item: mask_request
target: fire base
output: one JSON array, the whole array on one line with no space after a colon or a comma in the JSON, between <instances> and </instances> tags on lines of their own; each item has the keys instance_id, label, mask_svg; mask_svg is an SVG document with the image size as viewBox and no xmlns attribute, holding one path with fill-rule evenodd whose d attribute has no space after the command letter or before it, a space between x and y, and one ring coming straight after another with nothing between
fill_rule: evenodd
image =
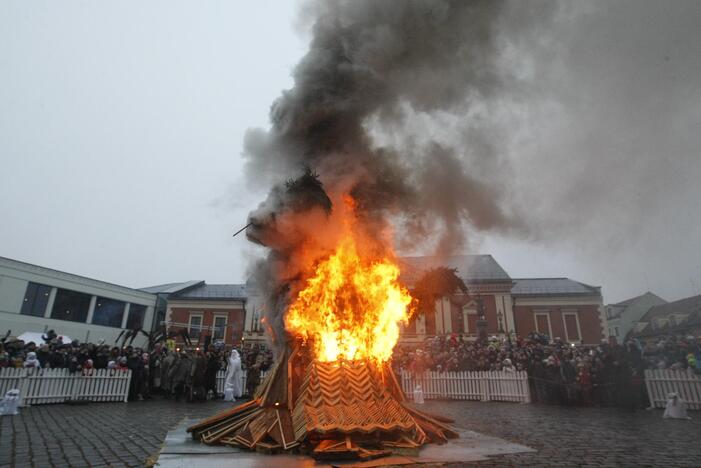
<instances>
[{"instance_id":1,"label":"fire base","mask_svg":"<svg viewBox=\"0 0 701 468\"><path fill-rule=\"evenodd\" d=\"M275 366L259 387L253 401L220 413L188 428L194 439L209 444L224 444L269 453L292 451L309 454L318 459L370 459L409 449L417 449L427 443L442 443L459 435L446 424L453 421L420 412L407 406L404 395L394 373L388 365L377 366L369 361L346 361L329 363L311 360L304 348L298 348L293 352L288 352Z\"/></svg>"}]
</instances>

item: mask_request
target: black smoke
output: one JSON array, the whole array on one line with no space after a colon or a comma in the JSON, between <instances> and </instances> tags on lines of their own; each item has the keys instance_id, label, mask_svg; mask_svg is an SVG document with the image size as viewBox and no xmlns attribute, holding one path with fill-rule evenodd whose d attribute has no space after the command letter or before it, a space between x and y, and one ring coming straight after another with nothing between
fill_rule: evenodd
<instances>
[{"instance_id":1,"label":"black smoke","mask_svg":"<svg viewBox=\"0 0 701 468\"><path fill-rule=\"evenodd\" d=\"M272 103L270 130L249 130L245 142L248 180L276 182L266 201L249 216L248 238L271 248L268 258L254 268L253 278L269 292L269 321L278 337L284 335L281 322L287 296L309 260L295 261L300 251L328 254L324 240L333 239L334 217L316 202L317 197L303 197L290 190L290 182L281 182L308 167L317 172L331 201L349 193L357 201L358 215L368 231L381 232L391 222L398 245L417 245L444 256L463 249L469 229L507 231L520 227L520 222L502 206L508 186L483 178L467 164L475 148L479 148L479 158L499 158L497 141L474 124L461 130L475 146L449 146L433 140L427 131L414 146L408 138L399 145L379 145L373 133L379 127L385 135L392 135L392 127L401 127L411 115L448 115L469 120L472 112L497 97L502 89L516 78L505 75L498 59L507 43L500 32L504 1L394 1L355 1L311 2L303 10L313 28L309 50L294 70L294 86Z\"/></svg>"}]
</instances>

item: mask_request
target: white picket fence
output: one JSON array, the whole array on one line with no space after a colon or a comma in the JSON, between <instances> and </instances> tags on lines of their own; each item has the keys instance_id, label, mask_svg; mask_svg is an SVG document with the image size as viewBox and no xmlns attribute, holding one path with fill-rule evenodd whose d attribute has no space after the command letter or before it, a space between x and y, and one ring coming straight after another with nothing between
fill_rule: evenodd
<instances>
[{"instance_id":1,"label":"white picket fence","mask_svg":"<svg viewBox=\"0 0 701 468\"><path fill-rule=\"evenodd\" d=\"M701 378L690 371L656 370L645 370L645 380L651 407L664 408L668 400L668 394L673 392L678 394L687 404L688 409L697 410L701 409Z\"/></svg>"},{"instance_id":2,"label":"white picket fence","mask_svg":"<svg viewBox=\"0 0 701 468\"><path fill-rule=\"evenodd\" d=\"M531 401L527 375L526 371L514 372L495 371L461 372L439 372L429 371L424 373L423 378L417 380L411 372L401 371L401 378L402 388L409 399L413 399L414 390L419 380L422 385L424 399L444 399L467 400L520 402L527 403Z\"/></svg>"},{"instance_id":3,"label":"white picket fence","mask_svg":"<svg viewBox=\"0 0 701 468\"><path fill-rule=\"evenodd\" d=\"M62 403L71 400L79 400L95 402L102 402L127 401L129 386L131 378L131 371L119 371L103 369L99 370L93 370L91 374L85 376L80 373L70 373L68 369L25 369L3 368L0 372L0 399L8 391L15 388L20 390L21 405L26 406L39 404Z\"/></svg>"}]
</instances>

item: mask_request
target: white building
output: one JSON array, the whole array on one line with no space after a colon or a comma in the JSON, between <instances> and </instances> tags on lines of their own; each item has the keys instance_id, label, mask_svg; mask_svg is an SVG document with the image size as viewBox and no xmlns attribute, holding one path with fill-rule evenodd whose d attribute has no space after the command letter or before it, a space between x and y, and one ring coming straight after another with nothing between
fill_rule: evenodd
<instances>
[{"instance_id":1,"label":"white building","mask_svg":"<svg viewBox=\"0 0 701 468\"><path fill-rule=\"evenodd\" d=\"M104 339L107 344L113 344L122 331L142 328L151 331L157 295L142 291L6 258L0 256L0 332L3 336L9 329L14 337L26 332L45 332L52 329L57 333L84 342L97 342ZM147 344L147 338L141 333L133 342L136 347Z\"/></svg>"},{"instance_id":2,"label":"white building","mask_svg":"<svg viewBox=\"0 0 701 468\"><path fill-rule=\"evenodd\" d=\"M606 306L606 312L608 321L609 335L615 337L620 342L625 339L636 323L654 306L665 304L668 302L651 292L647 292L639 296L614 304L610 304Z\"/></svg>"}]
</instances>

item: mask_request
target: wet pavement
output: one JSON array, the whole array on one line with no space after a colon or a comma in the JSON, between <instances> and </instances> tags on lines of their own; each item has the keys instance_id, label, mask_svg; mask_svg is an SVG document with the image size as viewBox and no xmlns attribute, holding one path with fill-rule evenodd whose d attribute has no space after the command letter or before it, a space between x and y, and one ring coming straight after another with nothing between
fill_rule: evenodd
<instances>
[{"instance_id":1,"label":"wet pavement","mask_svg":"<svg viewBox=\"0 0 701 468\"><path fill-rule=\"evenodd\" d=\"M490 456L488 460L449 464L451 466L701 466L701 413L691 411L692 421L662 420L662 410L640 411L633 413L611 408L574 408L531 404L449 401L427 401L422 409L454 418L457 427L534 448L536 452ZM19 416L3 416L0 420L0 466L42 467L57 466L142 466L157 459L167 433L187 419L205 418L231 405L220 401L193 404L156 399L142 402L89 404L80 406L62 405L47 405L23 408Z\"/></svg>"}]
</instances>

